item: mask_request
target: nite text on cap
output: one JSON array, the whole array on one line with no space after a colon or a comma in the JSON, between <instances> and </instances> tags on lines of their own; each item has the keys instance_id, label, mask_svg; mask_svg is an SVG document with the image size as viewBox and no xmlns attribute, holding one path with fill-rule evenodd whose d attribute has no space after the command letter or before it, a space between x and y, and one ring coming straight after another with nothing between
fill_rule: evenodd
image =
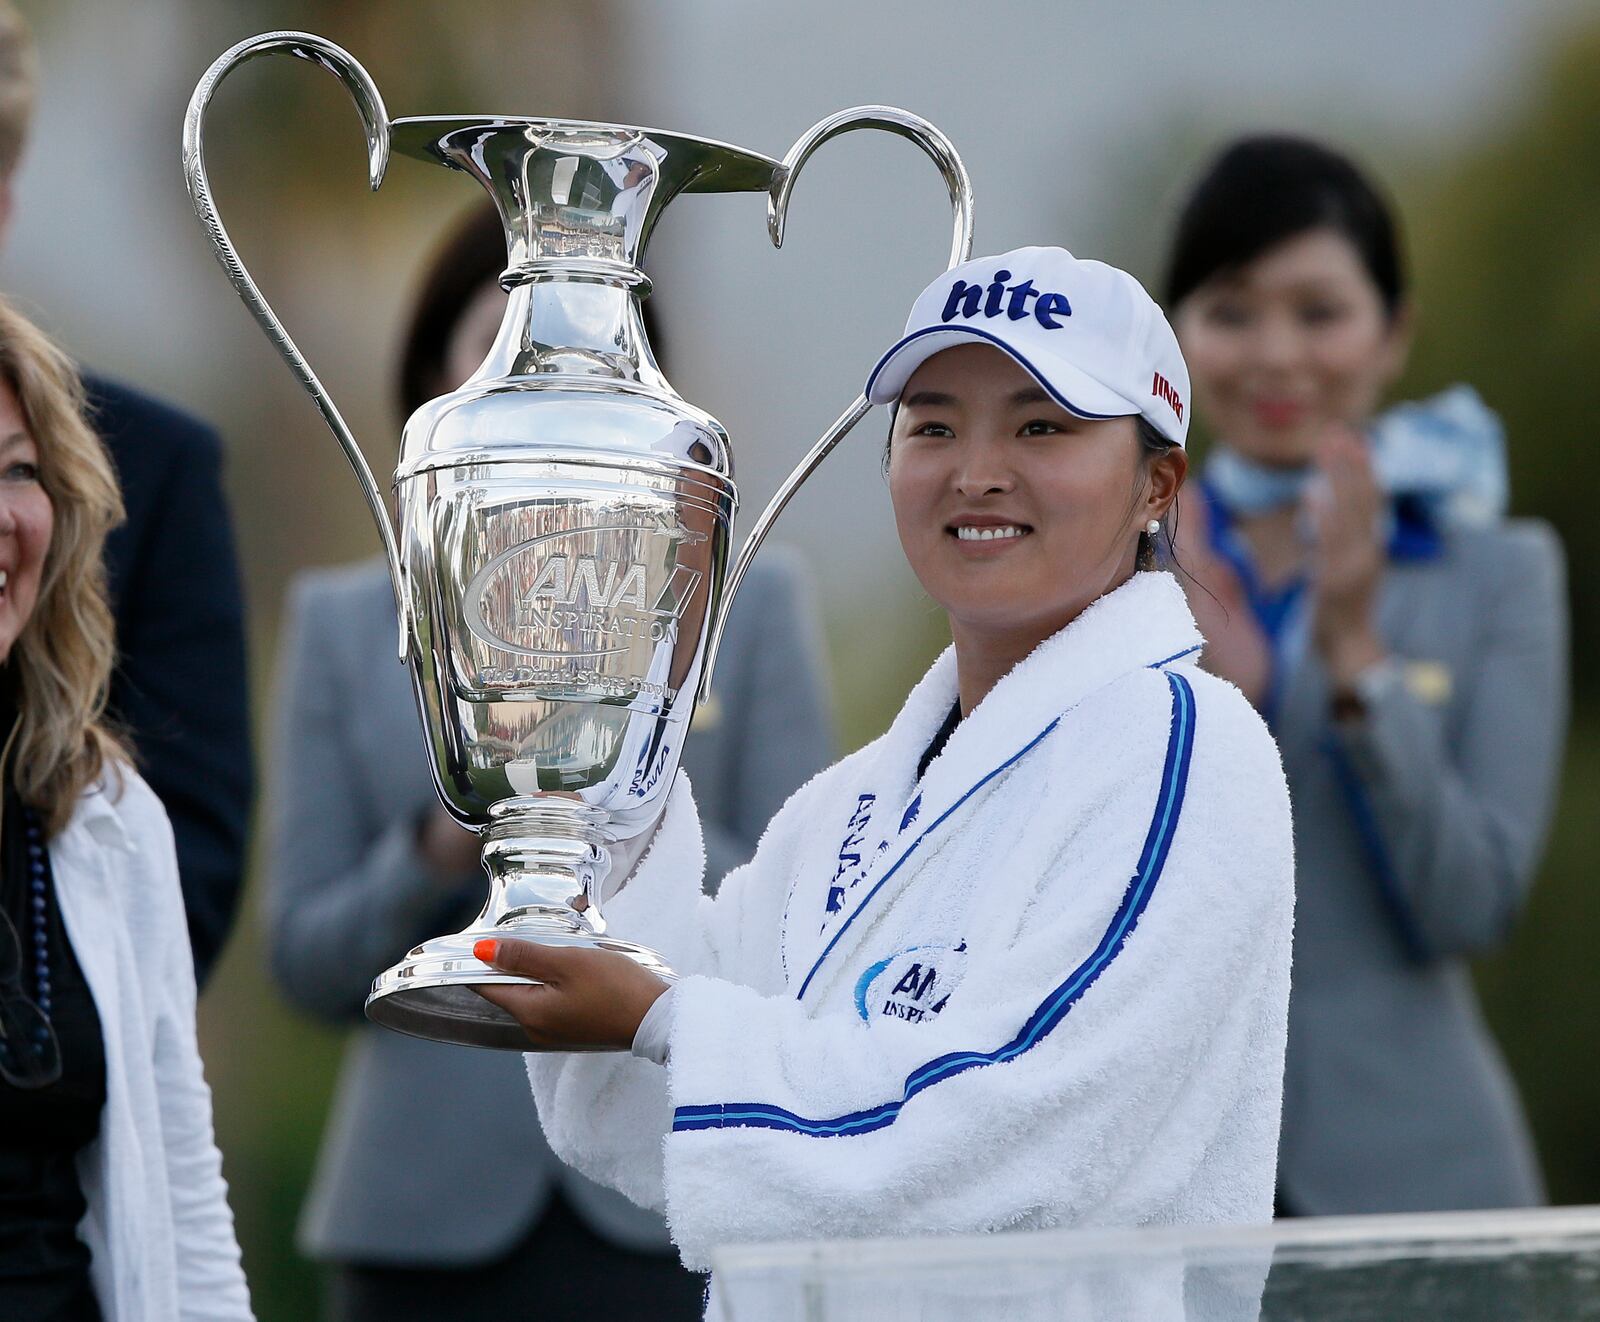
<instances>
[{"instance_id":1,"label":"nite text on cap","mask_svg":"<svg viewBox=\"0 0 1600 1322\"><path fill-rule=\"evenodd\" d=\"M997 270L987 287L957 279L950 289L941 320L948 322L959 316L966 320L980 315L991 319L1004 313L1012 321L1022 320L1030 315L1028 300L1035 300L1030 313L1044 330L1061 329L1057 317L1073 315L1070 302L1063 293L1037 291L1028 278L1008 288L1006 282L1013 278L1010 270Z\"/></svg>"}]
</instances>

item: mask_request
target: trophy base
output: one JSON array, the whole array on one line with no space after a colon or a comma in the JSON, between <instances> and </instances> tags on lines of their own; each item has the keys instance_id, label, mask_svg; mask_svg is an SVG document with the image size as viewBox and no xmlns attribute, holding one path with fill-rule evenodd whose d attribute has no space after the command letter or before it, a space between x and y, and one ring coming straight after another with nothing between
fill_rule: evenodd
<instances>
[{"instance_id":1,"label":"trophy base","mask_svg":"<svg viewBox=\"0 0 1600 1322\"><path fill-rule=\"evenodd\" d=\"M526 919L497 926L471 928L453 935L432 939L410 950L405 959L375 979L365 1007L366 1017L376 1024L414 1037L463 1045L524 1052L550 1050L533 1044L513 1017L477 994L473 987L490 984L534 985L536 980L492 970L473 955L474 943L486 937L524 939L551 946L574 946L620 953L668 981L677 978L663 958L648 947L611 937L574 930L571 924Z\"/></svg>"}]
</instances>

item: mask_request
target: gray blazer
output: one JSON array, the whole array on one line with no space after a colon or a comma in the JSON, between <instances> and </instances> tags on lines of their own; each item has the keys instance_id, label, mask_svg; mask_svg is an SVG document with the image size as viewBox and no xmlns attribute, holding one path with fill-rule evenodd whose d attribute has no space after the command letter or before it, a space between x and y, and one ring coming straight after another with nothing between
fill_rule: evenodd
<instances>
[{"instance_id":1,"label":"gray blazer","mask_svg":"<svg viewBox=\"0 0 1600 1322\"><path fill-rule=\"evenodd\" d=\"M482 903L484 881L472 876L451 896L428 878L415 851L414 823L435 798L407 671L393 659L393 598L381 563L306 574L292 589L281 665L267 858L267 910L273 975L290 1000L319 1017L354 1025L299 1233L302 1249L317 1259L373 1265L468 1265L500 1256L532 1228L557 1186L596 1232L623 1246L664 1252L669 1243L662 1221L561 1166L542 1137L520 1055L425 1042L371 1027L360 1016L370 980L420 940L461 927ZM683 755L705 823L709 877L715 879L750 856L768 820L792 791L829 761L831 744L819 633L801 574L792 560L769 547L757 560L737 599L718 670L714 700L697 712Z\"/></svg>"},{"instance_id":2,"label":"gray blazer","mask_svg":"<svg viewBox=\"0 0 1600 1322\"><path fill-rule=\"evenodd\" d=\"M1511 1080L1480 1016L1467 960L1502 944L1520 913L1545 840L1558 777L1568 704L1567 620L1562 549L1546 524L1517 521L1485 530L1448 534L1432 558L1390 561L1380 605L1380 631L1400 665L1359 722L1332 722L1326 676L1308 645L1289 669L1275 725L1293 798L1297 862L1297 917L1279 1184L1285 1205L1305 1215L1528 1205L1544 1199L1535 1155Z\"/></svg>"}]
</instances>

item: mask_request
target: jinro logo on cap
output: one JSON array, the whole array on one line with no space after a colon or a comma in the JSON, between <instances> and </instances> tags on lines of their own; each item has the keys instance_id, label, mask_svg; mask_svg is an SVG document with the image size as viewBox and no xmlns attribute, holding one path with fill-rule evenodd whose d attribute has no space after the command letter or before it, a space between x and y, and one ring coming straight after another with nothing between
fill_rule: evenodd
<instances>
[{"instance_id":1,"label":"jinro logo on cap","mask_svg":"<svg viewBox=\"0 0 1600 1322\"><path fill-rule=\"evenodd\" d=\"M968 320L981 314L986 318L998 317L1003 312L1010 321L1021 321L1031 315L1044 330L1061 329L1058 317L1072 316L1071 304L1063 293L1038 291L1028 278L1008 288L1006 282L1013 278L1012 271L998 269L987 287L957 279L950 289L941 320L946 323L958 316ZM1035 300L1030 310L1028 300Z\"/></svg>"},{"instance_id":2,"label":"jinro logo on cap","mask_svg":"<svg viewBox=\"0 0 1600 1322\"><path fill-rule=\"evenodd\" d=\"M1153 373L1152 394L1166 403L1171 407L1179 421L1183 420L1184 405L1183 401L1176 390L1161 373Z\"/></svg>"}]
</instances>

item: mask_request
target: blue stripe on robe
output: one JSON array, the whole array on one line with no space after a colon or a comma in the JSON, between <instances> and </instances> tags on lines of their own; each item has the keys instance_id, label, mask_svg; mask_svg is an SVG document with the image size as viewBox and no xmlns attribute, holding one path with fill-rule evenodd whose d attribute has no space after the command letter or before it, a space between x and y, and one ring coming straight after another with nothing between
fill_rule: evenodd
<instances>
[{"instance_id":1,"label":"blue stripe on robe","mask_svg":"<svg viewBox=\"0 0 1600 1322\"><path fill-rule=\"evenodd\" d=\"M901 1098L830 1119L810 1119L769 1103L743 1102L677 1107L672 1126L674 1133L706 1129L747 1127L783 1130L814 1137L851 1136L887 1127L898 1118L905 1104L920 1092L967 1070L1014 1059L1034 1047L1052 1031L1118 955L1146 907L1165 866L1185 796L1194 738L1194 696L1189 682L1178 673L1166 671L1173 698L1171 726L1156 807L1138 864L1114 917L1094 952L1045 998L1010 1041L995 1050L948 1053L917 1068L906 1078Z\"/></svg>"}]
</instances>

